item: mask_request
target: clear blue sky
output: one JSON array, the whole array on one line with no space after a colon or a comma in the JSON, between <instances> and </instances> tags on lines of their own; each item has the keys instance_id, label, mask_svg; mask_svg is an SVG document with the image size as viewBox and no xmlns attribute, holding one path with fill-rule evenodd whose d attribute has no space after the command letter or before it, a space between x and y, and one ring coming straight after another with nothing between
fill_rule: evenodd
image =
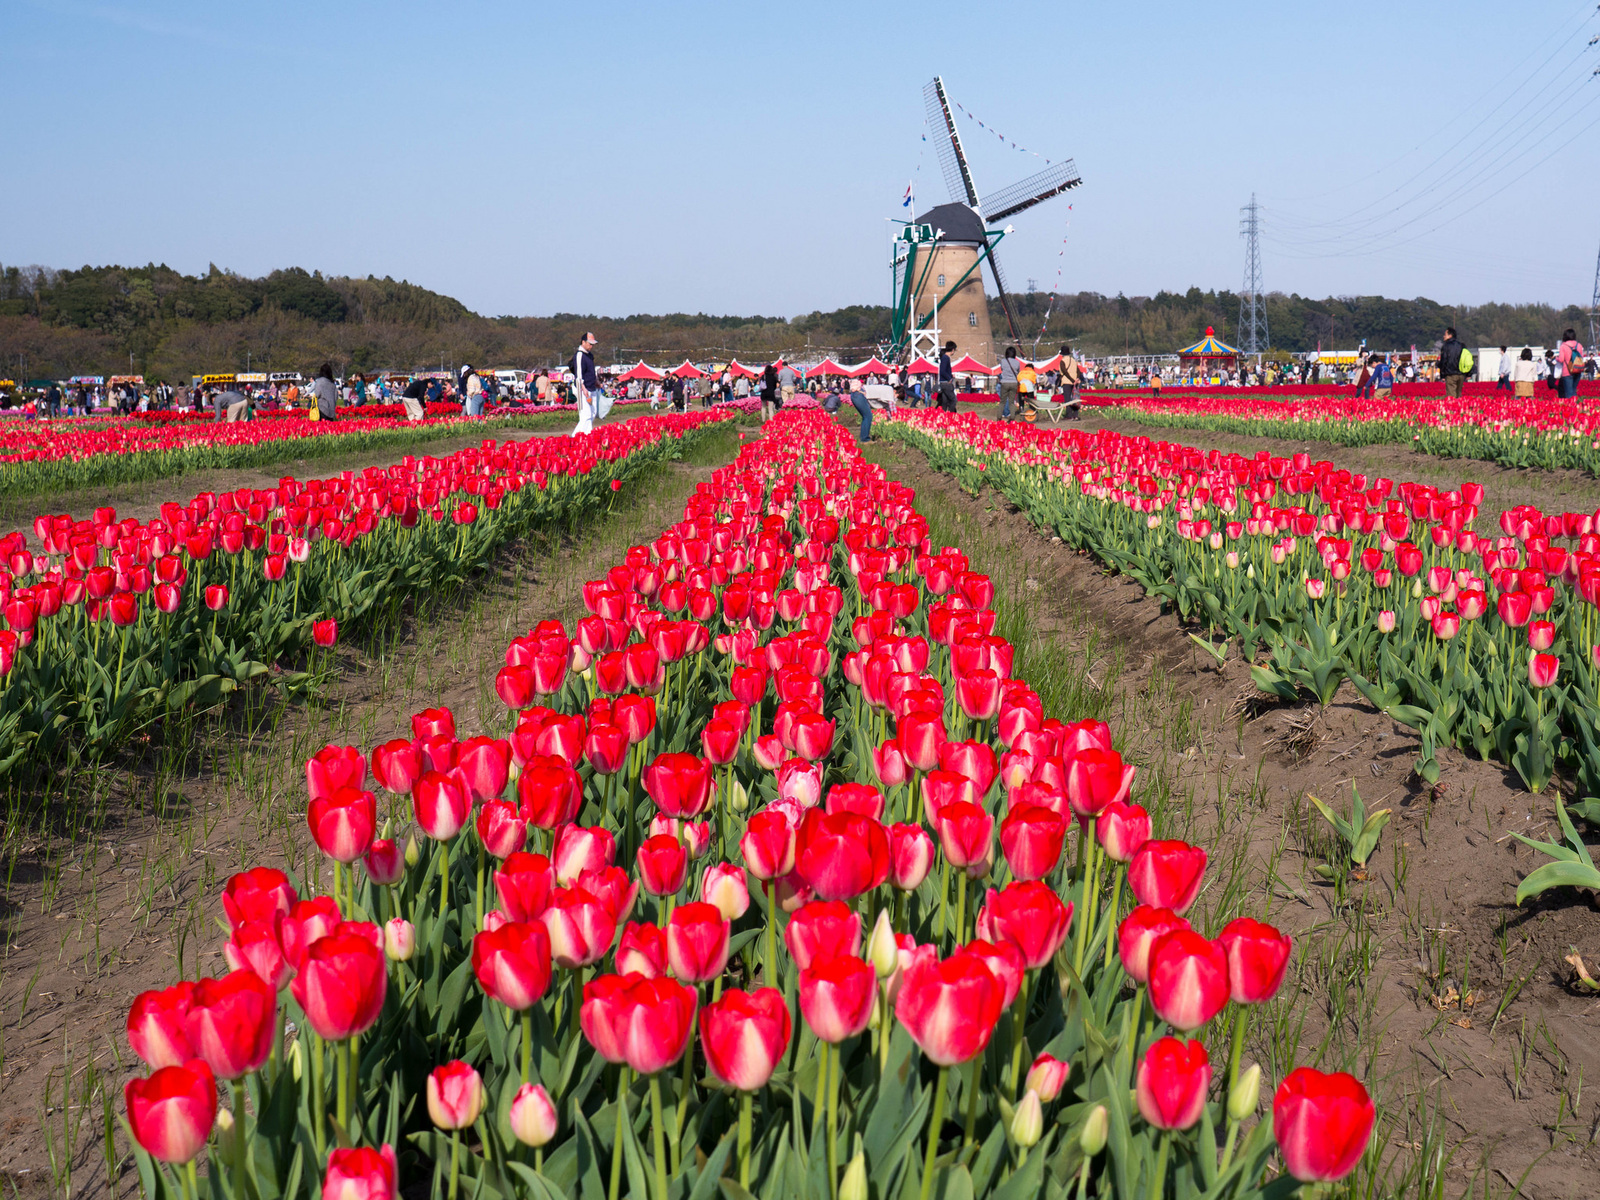
<instances>
[{"instance_id":1,"label":"clear blue sky","mask_svg":"<svg viewBox=\"0 0 1600 1200\"><path fill-rule=\"evenodd\" d=\"M194 273L211 262L252 276L288 264L346 275L394 275L456 296L485 315L689 311L783 315L888 299L886 223L915 177L919 208L945 199L936 163L923 144L922 84L940 72L955 101L1020 145L1052 158L1075 156L1086 185L1021 216L1000 255L1013 285L1113 293L1241 285L1240 207L1254 190L1266 207L1265 282L1274 291L1588 303L1600 225L1595 160L1563 167L1560 146L1600 146L1600 51L1593 3L1543 0L1506 4L1146 4L599 3L215 3L0 0L5 87L0 120L8 183L0 192L0 263L62 266L157 261ZM1043 165L959 116L980 189L997 189Z\"/></svg>"}]
</instances>

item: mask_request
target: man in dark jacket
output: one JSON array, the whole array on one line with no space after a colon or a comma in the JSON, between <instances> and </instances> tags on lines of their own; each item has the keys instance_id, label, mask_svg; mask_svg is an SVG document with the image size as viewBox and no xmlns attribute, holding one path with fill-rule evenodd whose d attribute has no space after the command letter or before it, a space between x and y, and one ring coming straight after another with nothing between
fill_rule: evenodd
<instances>
[{"instance_id":1,"label":"man in dark jacket","mask_svg":"<svg viewBox=\"0 0 1600 1200\"><path fill-rule=\"evenodd\" d=\"M939 356L938 367L938 384L939 406L948 412L954 413L957 409L957 394L950 354L956 347L955 341L948 341L944 346Z\"/></svg>"},{"instance_id":2,"label":"man in dark jacket","mask_svg":"<svg viewBox=\"0 0 1600 1200\"><path fill-rule=\"evenodd\" d=\"M429 381L418 377L411 380L402 394L402 402L408 422L416 422L423 419L425 398L428 392Z\"/></svg>"},{"instance_id":3,"label":"man in dark jacket","mask_svg":"<svg viewBox=\"0 0 1600 1200\"><path fill-rule=\"evenodd\" d=\"M762 423L769 421L775 414L778 386L778 370L776 364L769 362L763 372L761 388Z\"/></svg>"},{"instance_id":4,"label":"man in dark jacket","mask_svg":"<svg viewBox=\"0 0 1600 1200\"><path fill-rule=\"evenodd\" d=\"M1445 384L1446 397L1460 398L1466 373L1459 367L1464 345L1457 337L1456 330L1452 327L1447 327L1444 332L1444 337L1440 349L1440 372Z\"/></svg>"},{"instance_id":5,"label":"man in dark jacket","mask_svg":"<svg viewBox=\"0 0 1600 1200\"><path fill-rule=\"evenodd\" d=\"M574 394L578 409L578 420L574 433L590 433L599 414L600 386L595 369L593 353L597 340L593 332L586 332L577 350L567 366L572 373Z\"/></svg>"}]
</instances>

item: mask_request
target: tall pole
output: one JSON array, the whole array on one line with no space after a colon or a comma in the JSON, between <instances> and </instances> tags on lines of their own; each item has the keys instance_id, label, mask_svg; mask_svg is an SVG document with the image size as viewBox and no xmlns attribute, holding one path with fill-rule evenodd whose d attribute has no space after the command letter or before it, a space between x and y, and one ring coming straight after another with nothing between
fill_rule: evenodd
<instances>
[{"instance_id":1,"label":"tall pole","mask_svg":"<svg viewBox=\"0 0 1600 1200\"><path fill-rule=\"evenodd\" d=\"M1260 251L1260 207L1253 192L1250 203L1241 209L1240 235L1247 241L1243 287L1240 298L1239 335L1241 352L1259 357L1269 349L1269 340Z\"/></svg>"},{"instance_id":2,"label":"tall pole","mask_svg":"<svg viewBox=\"0 0 1600 1200\"><path fill-rule=\"evenodd\" d=\"M1596 326L1597 314L1600 314L1600 255L1597 255L1596 277L1589 315L1590 349L1592 354L1596 342L1600 340L1596 332Z\"/></svg>"}]
</instances>

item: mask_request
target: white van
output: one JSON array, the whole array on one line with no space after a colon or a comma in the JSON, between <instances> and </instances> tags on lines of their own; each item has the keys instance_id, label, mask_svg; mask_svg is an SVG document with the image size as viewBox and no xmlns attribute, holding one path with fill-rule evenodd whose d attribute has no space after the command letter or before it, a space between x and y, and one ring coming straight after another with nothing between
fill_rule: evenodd
<instances>
[{"instance_id":1,"label":"white van","mask_svg":"<svg viewBox=\"0 0 1600 1200\"><path fill-rule=\"evenodd\" d=\"M496 369L493 374L505 390L514 396L525 397L527 393L526 389L527 371L520 369Z\"/></svg>"}]
</instances>

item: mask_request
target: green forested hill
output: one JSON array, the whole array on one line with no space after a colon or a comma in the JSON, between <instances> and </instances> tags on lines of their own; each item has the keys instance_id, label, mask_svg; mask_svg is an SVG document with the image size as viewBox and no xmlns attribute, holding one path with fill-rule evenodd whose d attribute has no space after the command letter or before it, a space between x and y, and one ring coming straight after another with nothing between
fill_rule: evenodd
<instances>
[{"instance_id":1,"label":"green forested hill","mask_svg":"<svg viewBox=\"0 0 1600 1200\"><path fill-rule=\"evenodd\" d=\"M694 314L637 315L619 318L561 312L549 317L482 317L452 298L402 280L334 277L290 267L253 280L215 267L196 277L151 264L144 267L0 268L0 373L42 377L135 370L157 377L174 378L209 370L307 370L328 359L339 369L411 368L468 361L484 365L531 367L564 359L586 328L598 333L602 361L652 361L828 353L844 359L864 357L888 336L889 310L882 305L858 305L791 318ZM1276 293L1267 299L1271 345L1289 351L1352 346L1363 337L1382 350L1436 344L1444 324L1455 323L1469 344L1551 344L1566 325L1587 328L1587 316L1575 306L1513 305L1450 306L1421 298L1345 297L1320 300ZM1023 345L1071 343L1090 354L1169 352L1197 339L1208 324L1226 341L1234 338L1239 305L1236 294L1192 289L1146 297L1032 293L1013 298ZM1005 338L1005 323L997 301L990 301L997 337Z\"/></svg>"}]
</instances>

